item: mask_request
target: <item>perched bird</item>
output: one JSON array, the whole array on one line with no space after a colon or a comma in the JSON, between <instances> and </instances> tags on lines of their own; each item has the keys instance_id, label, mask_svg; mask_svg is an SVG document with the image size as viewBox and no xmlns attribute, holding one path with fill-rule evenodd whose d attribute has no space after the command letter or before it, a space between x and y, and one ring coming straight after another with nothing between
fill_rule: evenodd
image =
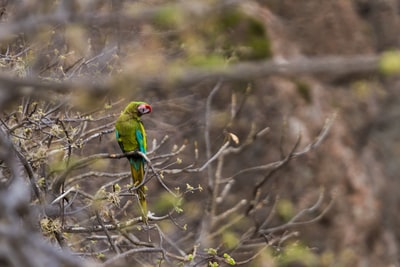
<instances>
[{"instance_id":1,"label":"perched bird","mask_svg":"<svg viewBox=\"0 0 400 267\"><path fill-rule=\"evenodd\" d=\"M134 151L139 151L146 154L147 145L146 142L146 134L141 118L142 115L150 113L152 111L152 107L148 104L144 102L130 102L116 121L116 137L119 145L123 153ZM131 172L133 180L133 184L135 187L141 184L144 178L144 168L145 160L140 155L128 156L130 164ZM143 221L147 224L147 206L145 193L146 189L144 184L137 189Z\"/></svg>"}]
</instances>

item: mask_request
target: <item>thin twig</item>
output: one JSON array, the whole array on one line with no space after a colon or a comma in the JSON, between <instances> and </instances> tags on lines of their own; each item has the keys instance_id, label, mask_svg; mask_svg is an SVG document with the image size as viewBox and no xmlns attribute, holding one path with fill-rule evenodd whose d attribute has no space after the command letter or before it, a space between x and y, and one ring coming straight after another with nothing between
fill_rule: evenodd
<instances>
[{"instance_id":1,"label":"thin twig","mask_svg":"<svg viewBox=\"0 0 400 267\"><path fill-rule=\"evenodd\" d=\"M220 79L209 94L206 101L205 114L205 127L204 134L205 144L206 156L209 160L210 159L212 155L211 149L210 134L210 128L211 112L211 108L212 100L214 96L219 90L221 88L222 82ZM207 165L208 180L208 184L209 188L213 188L213 184L212 169L211 164Z\"/></svg>"},{"instance_id":2,"label":"thin twig","mask_svg":"<svg viewBox=\"0 0 400 267\"><path fill-rule=\"evenodd\" d=\"M131 254L144 253L161 253L165 252L161 249L159 248L153 248L143 247L141 248L137 248L131 249L116 256L111 258L103 263L101 266L105 267L109 266L113 266L116 261L126 258L129 256L133 255Z\"/></svg>"},{"instance_id":3,"label":"thin twig","mask_svg":"<svg viewBox=\"0 0 400 267\"><path fill-rule=\"evenodd\" d=\"M284 224L275 227L271 227L266 229L262 229L258 232L262 234L272 233L283 230L293 227L309 224L313 223L319 220L329 211L332 206L334 202L334 198L331 198L331 199L328 204L319 215L309 220L301 221L299 221L304 215L313 213L319 208L322 203L323 193L321 193L318 199L314 205L308 208L304 209L299 212L288 222Z\"/></svg>"},{"instance_id":4,"label":"thin twig","mask_svg":"<svg viewBox=\"0 0 400 267\"><path fill-rule=\"evenodd\" d=\"M95 214L96 214L96 218L98 222L101 226L104 231L104 232L107 237L108 242L110 243L111 247L115 253L120 254L120 251L113 241L108 231L100 217L98 211L96 211Z\"/></svg>"}]
</instances>

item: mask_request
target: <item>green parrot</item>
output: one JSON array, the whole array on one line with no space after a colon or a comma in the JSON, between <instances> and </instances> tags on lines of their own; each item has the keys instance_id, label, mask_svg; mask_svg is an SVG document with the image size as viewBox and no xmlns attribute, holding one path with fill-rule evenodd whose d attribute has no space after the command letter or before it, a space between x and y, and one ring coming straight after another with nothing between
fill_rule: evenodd
<instances>
[{"instance_id":1,"label":"green parrot","mask_svg":"<svg viewBox=\"0 0 400 267\"><path fill-rule=\"evenodd\" d=\"M146 134L141 118L142 115L150 113L152 111L152 107L148 104L144 102L130 102L126 107L119 117L116 122L116 137L119 145L123 153L134 151L139 151L146 154L147 145L146 142ZM130 156L128 159L130 163L132 177L134 186L138 186L144 180L144 166L145 162L143 158L139 156ZM145 187L144 185L137 189L143 221L147 224L147 206L145 194Z\"/></svg>"}]
</instances>

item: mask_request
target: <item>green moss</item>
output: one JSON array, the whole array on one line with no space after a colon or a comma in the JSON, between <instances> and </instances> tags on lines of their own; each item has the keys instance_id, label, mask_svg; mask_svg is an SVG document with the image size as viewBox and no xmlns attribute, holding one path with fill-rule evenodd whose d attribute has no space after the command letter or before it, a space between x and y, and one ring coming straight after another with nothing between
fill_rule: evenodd
<instances>
[{"instance_id":1,"label":"green moss","mask_svg":"<svg viewBox=\"0 0 400 267\"><path fill-rule=\"evenodd\" d=\"M249 20L249 31L254 35L262 36L266 34L264 25L258 20L257 20L253 18L248 18Z\"/></svg>"},{"instance_id":2,"label":"green moss","mask_svg":"<svg viewBox=\"0 0 400 267\"><path fill-rule=\"evenodd\" d=\"M230 9L222 14L220 20L220 24L219 24L222 30L226 30L239 24L240 20L241 22L242 15L238 10L234 9Z\"/></svg>"},{"instance_id":3,"label":"green moss","mask_svg":"<svg viewBox=\"0 0 400 267\"><path fill-rule=\"evenodd\" d=\"M242 60L253 60L270 58L272 54L270 42L264 25L261 21L242 12L238 9L234 9L226 12L219 17L215 23L220 26L217 29L221 47L223 48L228 56L236 55Z\"/></svg>"},{"instance_id":4,"label":"green moss","mask_svg":"<svg viewBox=\"0 0 400 267\"><path fill-rule=\"evenodd\" d=\"M270 58L272 54L271 50L270 43L266 37L264 35L263 37L257 36L252 36L254 37L250 38L248 43L250 48L251 48L251 54L249 55L249 59L257 59Z\"/></svg>"}]
</instances>

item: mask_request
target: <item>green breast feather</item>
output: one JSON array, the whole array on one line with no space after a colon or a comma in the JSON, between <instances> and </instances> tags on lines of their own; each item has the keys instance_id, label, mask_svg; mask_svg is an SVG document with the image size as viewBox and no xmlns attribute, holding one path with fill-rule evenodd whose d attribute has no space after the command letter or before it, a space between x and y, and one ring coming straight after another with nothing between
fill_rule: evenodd
<instances>
[{"instance_id":1,"label":"green breast feather","mask_svg":"<svg viewBox=\"0 0 400 267\"><path fill-rule=\"evenodd\" d=\"M146 136L142 122L138 119L134 119L126 118L126 120L122 119L118 120L116 126L116 138L121 149L124 153L136 150L146 154ZM135 169L139 169L140 165L143 161L143 159L138 159L134 157L130 157L129 160L131 164L135 166Z\"/></svg>"}]
</instances>

